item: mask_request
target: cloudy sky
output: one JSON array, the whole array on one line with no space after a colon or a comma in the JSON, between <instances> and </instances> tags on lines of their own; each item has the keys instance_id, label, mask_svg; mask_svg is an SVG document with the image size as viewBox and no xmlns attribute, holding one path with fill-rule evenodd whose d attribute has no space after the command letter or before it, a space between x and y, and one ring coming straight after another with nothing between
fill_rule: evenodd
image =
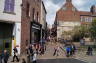
<instances>
[{"instance_id":1,"label":"cloudy sky","mask_svg":"<svg viewBox=\"0 0 96 63\"><path fill-rule=\"evenodd\" d=\"M46 19L48 24L51 25L54 23L55 15L57 10L58 11L62 6L62 4L63 6L66 1L67 0L43 0L47 11L47 18ZM82 11L90 11L90 7L93 5L96 5L96 0L72 0L73 5L79 10Z\"/></svg>"}]
</instances>

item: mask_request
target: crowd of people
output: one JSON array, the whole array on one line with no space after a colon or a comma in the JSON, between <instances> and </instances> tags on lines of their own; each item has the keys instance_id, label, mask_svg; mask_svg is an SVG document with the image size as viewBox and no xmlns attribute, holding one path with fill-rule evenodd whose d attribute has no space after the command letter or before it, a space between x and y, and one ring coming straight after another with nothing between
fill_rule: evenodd
<instances>
[{"instance_id":1,"label":"crowd of people","mask_svg":"<svg viewBox=\"0 0 96 63\"><path fill-rule=\"evenodd\" d=\"M36 59L37 61L36 56L39 55L43 55L46 49L46 46L44 45L37 44L31 45L30 43L30 45L26 47L27 60L28 63L32 62L35 63L36 63Z\"/></svg>"},{"instance_id":2,"label":"crowd of people","mask_svg":"<svg viewBox=\"0 0 96 63\"><path fill-rule=\"evenodd\" d=\"M31 45L27 45L26 48L26 52L27 62L23 57L22 59L22 63L32 63L30 62L34 63L38 63L36 62L37 58L37 55L44 55L44 54L46 50L46 45L44 44L40 45L42 44L29 44ZM75 55L76 50L77 50L76 46L72 43L70 44L68 44L62 47L62 46L56 44L54 48L53 55L54 56L59 56L60 50L61 48L65 53L67 58L68 57ZM0 59L0 63L7 63L10 55L9 56L9 52L6 50L5 50L1 53L0 57L1 61ZM18 52L17 47L14 47L13 51L15 52L13 52L14 54L12 61L13 63L15 60L16 58L17 63L18 61L19 63L20 59L18 56ZM86 55L93 55L92 52L93 52L93 48L89 46L87 50Z\"/></svg>"},{"instance_id":3,"label":"crowd of people","mask_svg":"<svg viewBox=\"0 0 96 63\"><path fill-rule=\"evenodd\" d=\"M74 44L71 44L63 47L58 45L57 44L54 48L53 56L59 56L60 50L60 49L64 51L65 52L67 57L71 56L75 54L76 48Z\"/></svg>"},{"instance_id":4,"label":"crowd of people","mask_svg":"<svg viewBox=\"0 0 96 63\"><path fill-rule=\"evenodd\" d=\"M67 57L74 56L76 52L78 49L72 42L71 44L69 44L62 46L56 45L54 48L53 56L59 56L60 50L60 49L64 51L66 56ZM88 46L87 50L86 48L86 55L88 55L92 56L93 54L93 48L91 46Z\"/></svg>"},{"instance_id":5,"label":"crowd of people","mask_svg":"<svg viewBox=\"0 0 96 63\"><path fill-rule=\"evenodd\" d=\"M36 59L37 55L43 55L46 49L45 45L35 44L34 45L30 44L29 46L26 46L26 50L27 62L24 57L23 59L22 57L22 63L28 63L33 62L31 63L36 63L37 57ZM0 55L0 63L8 63L9 56L10 56L8 51L6 50L2 51L2 53ZM15 52L13 52L14 54L12 58L12 61L10 62L16 62L14 61L19 62L21 58L20 59L18 55L18 51L17 47L14 47L13 51Z\"/></svg>"}]
</instances>

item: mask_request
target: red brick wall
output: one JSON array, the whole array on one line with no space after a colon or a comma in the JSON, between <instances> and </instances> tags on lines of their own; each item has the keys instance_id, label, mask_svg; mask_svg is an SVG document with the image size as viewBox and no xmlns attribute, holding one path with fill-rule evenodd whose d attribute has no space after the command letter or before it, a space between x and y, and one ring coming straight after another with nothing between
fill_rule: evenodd
<instances>
[{"instance_id":1,"label":"red brick wall","mask_svg":"<svg viewBox=\"0 0 96 63\"><path fill-rule=\"evenodd\" d=\"M21 2L23 2L22 6L22 10L21 23L21 52L22 54L25 50L26 46L26 40L27 40L29 45L30 41L30 24L33 20L33 12L32 14L33 10L34 7L35 11L34 13L36 17L37 15L37 11L39 14L38 18L39 17L40 20L41 8L41 0L24 0ZM27 5L28 3L30 8L29 10L30 12L30 16L28 17L27 15L26 17Z\"/></svg>"},{"instance_id":2,"label":"red brick wall","mask_svg":"<svg viewBox=\"0 0 96 63\"><path fill-rule=\"evenodd\" d=\"M80 21L80 16L78 12L70 11L66 11L60 10L57 14L57 21Z\"/></svg>"}]
</instances>

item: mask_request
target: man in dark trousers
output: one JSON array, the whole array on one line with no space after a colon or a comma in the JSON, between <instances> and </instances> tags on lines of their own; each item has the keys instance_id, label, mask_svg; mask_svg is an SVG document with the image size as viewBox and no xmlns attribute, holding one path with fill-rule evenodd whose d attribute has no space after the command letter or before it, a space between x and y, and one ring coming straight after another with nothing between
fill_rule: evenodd
<instances>
[{"instance_id":1,"label":"man in dark trousers","mask_svg":"<svg viewBox=\"0 0 96 63\"><path fill-rule=\"evenodd\" d=\"M19 59L17 55L18 55L18 51L16 47L14 47L13 51L14 49L14 51L13 61L11 62L14 62L15 57L18 63L19 61Z\"/></svg>"},{"instance_id":2,"label":"man in dark trousers","mask_svg":"<svg viewBox=\"0 0 96 63\"><path fill-rule=\"evenodd\" d=\"M92 55L92 51L93 51L92 47L89 46L87 51L87 55Z\"/></svg>"},{"instance_id":3,"label":"man in dark trousers","mask_svg":"<svg viewBox=\"0 0 96 63\"><path fill-rule=\"evenodd\" d=\"M4 50L4 52L1 54L2 55L2 60L4 61L4 63L7 63L9 58L9 55L7 50ZM3 63L3 62L2 63Z\"/></svg>"}]
</instances>

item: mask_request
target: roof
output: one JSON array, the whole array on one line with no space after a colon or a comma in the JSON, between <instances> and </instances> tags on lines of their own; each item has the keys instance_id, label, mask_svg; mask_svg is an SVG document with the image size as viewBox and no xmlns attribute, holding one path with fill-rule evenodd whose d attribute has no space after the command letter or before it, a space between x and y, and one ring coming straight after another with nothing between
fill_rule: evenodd
<instances>
[{"instance_id":1,"label":"roof","mask_svg":"<svg viewBox=\"0 0 96 63\"><path fill-rule=\"evenodd\" d=\"M56 18L55 22L57 19L57 21L61 21L74 22L79 22L80 20L80 16L89 16L96 17L96 12L92 13L91 11L87 12L89 11L79 11L76 9L72 3L73 2L66 2L61 8L61 9L57 11L56 16L55 20Z\"/></svg>"}]
</instances>

